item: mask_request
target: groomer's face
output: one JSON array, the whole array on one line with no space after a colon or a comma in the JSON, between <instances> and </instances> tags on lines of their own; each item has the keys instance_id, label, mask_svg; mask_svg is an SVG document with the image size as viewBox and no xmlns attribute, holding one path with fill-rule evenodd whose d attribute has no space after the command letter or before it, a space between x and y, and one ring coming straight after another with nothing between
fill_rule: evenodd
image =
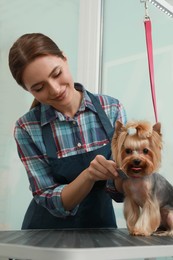
<instances>
[{"instance_id":1,"label":"groomer's face","mask_svg":"<svg viewBox=\"0 0 173 260\"><path fill-rule=\"evenodd\" d=\"M60 111L63 107L68 105L71 101L74 94L74 85L73 81L66 58L63 59L57 56L49 55L48 56L38 57L28 65L24 71L23 76L23 81L27 90L41 103L48 104L52 106L56 109Z\"/></svg>"}]
</instances>

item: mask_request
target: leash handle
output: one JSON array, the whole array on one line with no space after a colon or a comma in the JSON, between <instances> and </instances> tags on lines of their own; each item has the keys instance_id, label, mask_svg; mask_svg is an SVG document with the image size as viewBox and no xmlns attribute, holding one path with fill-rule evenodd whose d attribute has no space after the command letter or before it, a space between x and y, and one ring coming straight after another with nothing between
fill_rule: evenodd
<instances>
[{"instance_id":1,"label":"leash handle","mask_svg":"<svg viewBox=\"0 0 173 260\"><path fill-rule=\"evenodd\" d=\"M150 83L151 87L152 99L154 111L156 123L158 122L157 108L156 99L155 87L154 78L154 73L153 56L152 38L151 30L152 31L151 27L151 23L150 19L145 19L144 22L145 29L146 41L147 48L148 62L149 69Z\"/></svg>"}]
</instances>

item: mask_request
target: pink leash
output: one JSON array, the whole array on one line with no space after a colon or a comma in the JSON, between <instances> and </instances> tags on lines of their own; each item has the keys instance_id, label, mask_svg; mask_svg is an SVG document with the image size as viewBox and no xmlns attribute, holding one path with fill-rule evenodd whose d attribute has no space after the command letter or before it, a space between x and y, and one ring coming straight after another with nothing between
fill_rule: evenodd
<instances>
[{"instance_id":1,"label":"pink leash","mask_svg":"<svg viewBox=\"0 0 173 260\"><path fill-rule=\"evenodd\" d=\"M154 78L154 73L153 56L152 38L151 31L151 22L149 18L145 19L144 22L146 38L147 51L148 57L148 63L149 69L150 81L151 89L152 99L154 111L156 123L158 122L157 108L156 99L155 87Z\"/></svg>"}]
</instances>

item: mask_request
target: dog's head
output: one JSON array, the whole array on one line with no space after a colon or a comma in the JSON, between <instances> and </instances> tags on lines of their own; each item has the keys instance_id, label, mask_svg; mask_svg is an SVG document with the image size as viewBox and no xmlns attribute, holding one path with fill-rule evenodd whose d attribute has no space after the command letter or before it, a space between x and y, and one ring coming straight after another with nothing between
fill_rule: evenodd
<instances>
[{"instance_id":1,"label":"dog's head","mask_svg":"<svg viewBox=\"0 0 173 260\"><path fill-rule=\"evenodd\" d=\"M160 131L161 127L160 123L156 123L154 126L150 123L146 121L133 121L129 122L125 125L118 121L116 123L115 132L113 136L112 143L112 152L113 158L117 164L117 167L121 168L129 177L142 177L154 173L160 167L161 159L162 140L162 136Z\"/></svg>"}]
</instances>

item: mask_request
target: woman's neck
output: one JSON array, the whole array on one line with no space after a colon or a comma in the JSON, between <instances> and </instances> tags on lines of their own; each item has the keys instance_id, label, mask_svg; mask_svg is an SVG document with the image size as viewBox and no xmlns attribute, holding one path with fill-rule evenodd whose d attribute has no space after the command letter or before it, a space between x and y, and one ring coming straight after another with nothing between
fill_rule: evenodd
<instances>
[{"instance_id":1,"label":"woman's neck","mask_svg":"<svg viewBox=\"0 0 173 260\"><path fill-rule=\"evenodd\" d=\"M74 93L71 104L69 106L64 112L62 111L63 114L71 118L73 118L79 109L79 107L80 107L83 96L83 92L75 90L74 89Z\"/></svg>"}]
</instances>

